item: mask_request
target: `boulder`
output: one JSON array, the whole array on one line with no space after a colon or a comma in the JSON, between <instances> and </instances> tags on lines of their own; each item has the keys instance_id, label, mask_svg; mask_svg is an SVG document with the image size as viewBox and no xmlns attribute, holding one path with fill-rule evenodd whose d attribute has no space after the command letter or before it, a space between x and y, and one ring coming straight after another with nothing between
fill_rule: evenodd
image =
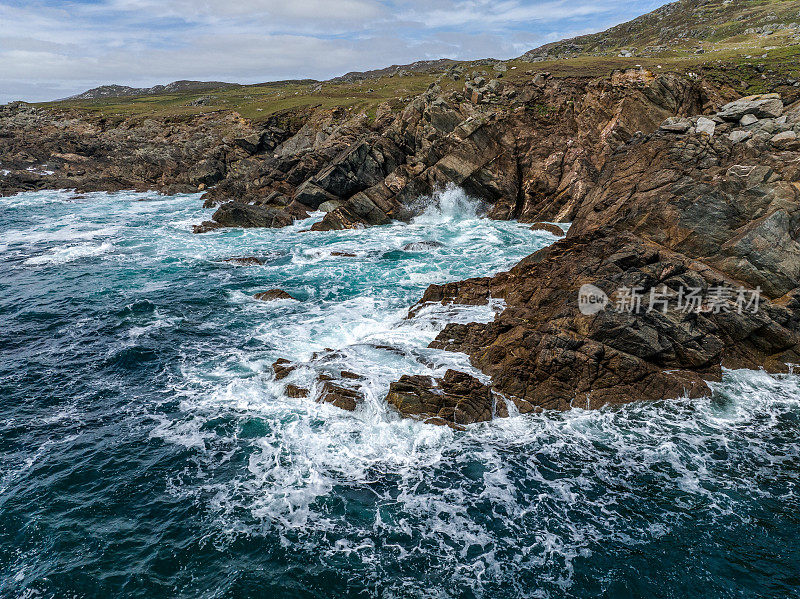
<instances>
[{"instance_id":1,"label":"boulder","mask_svg":"<svg viewBox=\"0 0 800 599\"><path fill-rule=\"evenodd\" d=\"M785 131L778 134L771 138L770 143L779 150L784 150L795 151L800 150L800 139L798 139L798 135L793 131Z\"/></svg>"},{"instance_id":2,"label":"boulder","mask_svg":"<svg viewBox=\"0 0 800 599\"><path fill-rule=\"evenodd\" d=\"M739 122L740 126L746 127L755 124L760 120L752 114L746 114L742 116Z\"/></svg>"},{"instance_id":3,"label":"boulder","mask_svg":"<svg viewBox=\"0 0 800 599\"><path fill-rule=\"evenodd\" d=\"M255 293L254 298L261 301L289 300L297 300L293 296L286 292L282 290L278 289L274 289L263 292Z\"/></svg>"},{"instance_id":4,"label":"boulder","mask_svg":"<svg viewBox=\"0 0 800 599\"><path fill-rule=\"evenodd\" d=\"M437 379L426 376L404 376L390 386L387 402L398 410L403 416L416 418L434 424L456 426L456 427L491 420L494 415L494 399L490 388L468 374L452 370L448 370L443 378Z\"/></svg>"},{"instance_id":5,"label":"boulder","mask_svg":"<svg viewBox=\"0 0 800 599\"><path fill-rule=\"evenodd\" d=\"M750 131L740 130L735 130L728 134L728 139L735 144L743 142L752 137L752 133Z\"/></svg>"},{"instance_id":6,"label":"boulder","mask_svg":"<svg viewBox=\"0 0 800 599\"><path fill-rule=\"evenodd\" d=\"M784 108L780 94L771 93L758 95L748 96L729 103L723 106L716 116L725 120L732 121L739 121L746 115L751 115L759 119L764 118L776 118L781 116Z\"/></svg>"},{"instance_id":7,"label":"boulder","mask_svg":"<svg viewBox=\"0 0 800 599\"><path fill-rule=\"evenodd\" d=\"M287 211L269 207L258 206L236 202L229 202L219 207L212 217L214 221L225 227L239 227L243 228L264 227L284 227L293 223L294 219Z\"/></svg>"},{"instance_id":8,"label":"boulder","mask_svg":"<svg viewBox=\"0 0 800 599\"><path fill-rule=\"evenodd\" d=\"M670 117L660 125L660 130L676 133L685 133L691 128L691 122L688 118Z\"/></svg>"},{"instance_id":9,"label":"boulder","mask_svg":"<svg viewBox=\"0 0 800 599\"><path fill-rule=\"evenodd\" d=\"M697 122L695 127L697 134L702 135L707 135L710 137L714 135L716 127L716 123L712 120L705 117L700 117Z\"/></svg>"}]
</instances>

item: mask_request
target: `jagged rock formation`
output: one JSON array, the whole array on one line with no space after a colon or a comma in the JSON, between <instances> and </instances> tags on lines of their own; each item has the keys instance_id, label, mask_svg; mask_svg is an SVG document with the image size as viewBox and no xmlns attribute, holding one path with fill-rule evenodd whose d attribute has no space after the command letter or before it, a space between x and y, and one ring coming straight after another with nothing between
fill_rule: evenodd
<instances>
[{"instance_id":1,"label":"jagged rock formation","mask_svg":"<svg viewBox=\"0 0 800 599\"><path fill-rule=\"evenodd\" d=\"M411 218L416 198L450 182L461 186L471 195L492 205L490 216L497 218L517 218L524 221L571 219L613 149L640 131L652 131L668 116L691 114L722 101L718 90L674 76L652 77L648 86L637 80L614 85L609 79L565 79L541 78L524 85L479 81L467 81L466 93L443 94L435 85L397 114L385 105L371 122L365 115L338 124L338 113L317 113L270 155L241 160L233 174L208 193L207 205L224 204L233 198L287 213L291 219L321 208L329 212L314 228L318 231L375 225ZM475 90L492 88L491 103ZM282 226L286 219L276 218L274 226ZM222 224L236 224L220 218L214 218Z\"/></svg>"},{"instance_id":2,"label":"jagged rock formation","mask_svg":"<svg viewBox=\"0 0 800 599\"><path fill-rule=\"evenodd\" d=\"M579 207L567 238L527 258L507 273L429 288L421 302L487 303L489 298L503 298L508 306L489 324L448 325L430 346L469 354L472 364L491 378L491 389L517 404L544 408L595 407L638 400L708 395L707 380L720 380L722 367L760 368L779 373L800 360L800 175L797 152L787 150L784 140L794 140L800 129L800 104L785 110L779 97L749 97L727 105L711 118L668 119L655 133L635 137L612 154ZM590 285L609 303L602 309L582 311L578 301L583 286ZM418 417L421 411L394 402L406 415ZM714 128L699 127L705 119Z\"/></svg>"},{"instance_id":3,"label":"jagged rock formation","mask_svg":"<svg viewBox=\"0 0 800 599\"><path fill-rule=\"evenodd\" d=\"M269 152L296 133L313 110L303 109L273 115L262 123L254 124L233 113L176 116L162 119L136 118L113 120L73 112L39 108L27 105L0 106L0 194L7 195L23 191L64 188L80 191L157 190L168 193L193 192L215 185L233 173L240 162L255 152Z\"/></svg>"}]
</instances>

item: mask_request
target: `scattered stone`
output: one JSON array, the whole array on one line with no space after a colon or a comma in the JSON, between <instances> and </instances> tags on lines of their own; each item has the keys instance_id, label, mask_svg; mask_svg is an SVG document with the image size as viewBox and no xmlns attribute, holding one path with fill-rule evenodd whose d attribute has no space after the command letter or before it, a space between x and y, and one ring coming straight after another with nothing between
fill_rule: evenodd
<instances>
[{"instance_id":1,"label":"scattered stone","mask_svg":"<svg viewBox=\"0 0 800 599\"><path fill-rule=\"evenodd\" d=\"M329 254L334 257L345 257L352 258L357 257L357 255L353 253L346 252L340 251L333 251Z\"/></svg>"},{"instance_id":2,"label":"scattered stone","mask_svg":"<svg viewBox=\"0 0 800 599\"><path fill-rule=\"evenodd\" d=\"M273 289L267 291L258 293L254 295L254 298L261 301L291 300L298 301L288 293L282 290L278 289Z\"/></svg>"},{"instance_id":3,"label":"scattered stone","mask_svg":"<svg viewBox=\"0 0 800 599\"><path fill-rule=\"evenodd\" d=\"M697 122L696 126L696 130L697 134L702 135L708 135L710 138L714 135L716 127L715 121L705 117L700 117Z\"/></svg>"},{"instance_id":4,"label":"scattered stone","mask_svg":"<svg viewBox=\"0 0 800 599\"><path fill-rule=\"evenodd\" d=\"M308 389L297 386L293 384L288 384L286 387L286 392L289 398L307 398L310 393Z\"/></svg>"},{"instance_id":5,"label":"scattered stone","mask_svg":"<svg viewBox=\"0 0 800 599\"><path fill-rule=\"evenodd\" d=\"M437 241L433 240L428 240L426 241L422 241L412 242L407 244L403 247L403 251L412 252L423 252L427 250L443 247L443 244Z\"/></svg>"}]
</instances>

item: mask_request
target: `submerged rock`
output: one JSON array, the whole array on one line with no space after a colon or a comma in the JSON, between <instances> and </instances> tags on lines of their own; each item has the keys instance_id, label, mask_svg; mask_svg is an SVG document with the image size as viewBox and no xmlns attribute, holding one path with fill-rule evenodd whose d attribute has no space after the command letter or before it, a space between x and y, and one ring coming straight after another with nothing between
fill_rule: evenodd
<instances>
[{"instance_id":1,"label":"submerged rock","mask_svg":"<svg viewBox=\"0 0 800 599\"><path fill-rule=\"evenodd\" d=\"M193 226L193 233L198 234L206 233L217 229L224 228L224 225L214 221L205 221L200 224Z\"/></svg>"},{"instance_id":2,"label":"submerged rock","mask_svg":"<svg viewBox=\"0 0 800 599\"><path fill-rule=\"evenodd\" d=\"M272 365L276 380L282 380L288 377L297 367L289 360L282 358L278 358Z\"/></svg>"},{"instance_id":3,"label":"submerged rock","mask_svg":"<svg viewBox=\"0 0 800 599\"><path fill-rule=\"evenodd\" d=\"M291 398L307 398L311 392L308 389L300 387L291 383L286 386L286 394Z\"/></svg>"},{"instance_id":4,"label":"submerged rock","mask_svg":"<svg viewBox=\"0 0 800 599\"><path fill-rule=\"evenodd\" d=\"M287 300L297 300L293 296L286 292L280 289L274 289L263 292L257 293L254 296L255 299L262 301Z\"/></svg>"},{"instance_id":5,"label":"submerged rock","mask_svg":"<svg viewBox=\"0 0 800 599\"><path fill-rule=\"evenodd\" d=\"M252 266L263 265L264 261L257 257L251 256L249 257L234 257L222 260L225 262L245 266Z\"/></svg>"},{"instance_id":6,"label":"submerged rock","mask_svg":"<svg viewBox=\"0 0 800 599\"><path fill-rule=\"evenodd\" d=\"M403 251L410 252L423 252L432 249L443 247L443 244L437 241L433 240L428 240L426 241L422 241L412 242L407 244L403 247Z\"/></svg>"}]
</instances>

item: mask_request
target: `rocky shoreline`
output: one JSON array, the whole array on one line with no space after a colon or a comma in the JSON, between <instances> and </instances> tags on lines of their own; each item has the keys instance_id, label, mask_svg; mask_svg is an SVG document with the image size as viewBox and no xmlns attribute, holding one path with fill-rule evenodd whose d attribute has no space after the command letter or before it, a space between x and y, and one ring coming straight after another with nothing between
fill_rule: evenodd
<instances>
[{"instance_id":1,"label":"rocky shoreline","mask_svg":"<svg viewBox=\"0 0 800 599\"><path fill-rule=\"evenodd\" d=\"M320 209L326 214L313 230L351 229L410 219L419 209L417 199L449 183L486 202L490 218L519 220L548 231L547 222L573 222L566 238L493 277L429 287L420 302L486 304L493 298L506 304L491 324L448 325L430 347L466 353L486 380L450 370L442 379L407 375L392 384L387 400L403 415L454 427L540 409L593 408L643 399L708 396L708 381L720 380L723 367L786 371L800 355L800 105L774 94L741 98L731 88L706 81L633 69L607 78L555 78L540 74L521 85L478 76L467 80L463 92L442 93L438 85L403 105L382 104L374 115L308 108L279 113L258 124L232 113L114 122L20 106L0 109L1 194L60 187L77 191L156 189L169 193L204 191L205 206L217 208L212 220L196 226L198 235L223 227L283 227ZM345 409L355 409L361 399L358 372L320 381L315 390L286 387L293 397L311 396ZM618 310L620 290L636 290L640 301L659 297L659 309ZM589 285L609 303L601 310L585 314L579 305L581 289ZM277 379L286 378L294 366L280 360L275 366ZM703 298L686 311L686 289ZM270 290L259 299L286 299L280 290ZM749 310L741 309L744 295L750 298Z\"/></svg>"}]
</instances>

